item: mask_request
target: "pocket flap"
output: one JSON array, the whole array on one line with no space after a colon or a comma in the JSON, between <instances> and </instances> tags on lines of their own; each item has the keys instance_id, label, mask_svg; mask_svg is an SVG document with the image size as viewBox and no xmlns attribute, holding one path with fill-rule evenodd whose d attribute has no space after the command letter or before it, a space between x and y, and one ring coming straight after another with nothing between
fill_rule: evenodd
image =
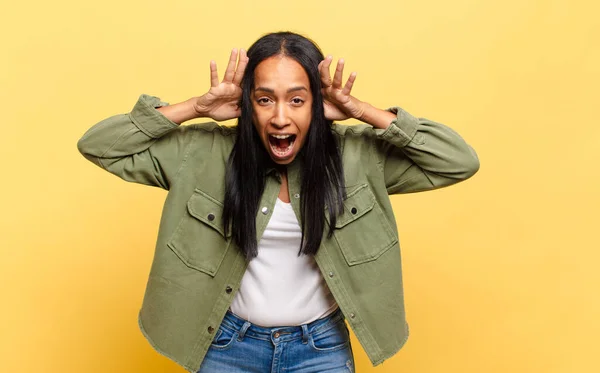
<instances>
[{"instance_id":1,"label":"pocket flap","mask_svg":"<svg viewBox=\"0 0 600 373\"><path fill-rule=\"evenodd\" d=\"M228 237L230 234L225 234L222 222L223 204L202 191L196 188L192 196L188 201L187 205L189 213L194 217L208 225L220 233L224 237Z\"/></svg>"},{"instance_id":2,"label":"pocket flap","mask_svg":"<svg viewBox=\"0 0 600 373\"><path fill-rule=\"evenodd\" d=\"M362 184L355 188L355 189L348 193L346 198L343 202L344 208L344 213L340 216L337 217L335 227L340 228L357 219L373 209L375 202L375 197L366 184Z\"/></svg>"}]
</instances>

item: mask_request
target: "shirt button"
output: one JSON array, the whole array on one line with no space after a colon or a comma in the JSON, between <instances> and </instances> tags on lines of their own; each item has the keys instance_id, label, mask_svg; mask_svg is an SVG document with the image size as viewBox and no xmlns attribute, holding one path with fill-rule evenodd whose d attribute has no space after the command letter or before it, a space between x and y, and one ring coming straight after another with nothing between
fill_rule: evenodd
<instances>
[{"instance_id":1,"label":"shirt button","mask_svg":"<svg viewBox=\"0 0 600 373\"><path fill-rule=\"evenodd\" d=\"M301 194L298 193L294 194L294 198L298 199L299 197L300 199L300 195Z\"/></svg>"},{"instance_id":2,"label":"shirt button","mask_svg":"<svg viewBox=\"0 0 600 373\"><path fill-rule=\"evenodd\" d=\"M356 214L357 212L357 210L354 206L351 210L351 211L352 214Z\"/></svg>"},{"instance_id":3,"label":"shirt button","mask_svg":"<svg viewBox=\"0 0 600 373\"><path fill-rule=\"evenodd\" d=\"M354 319L355 318L355 314L354 313L350 313L349 315L351 319Z\"/></svg>"},{"instance_id":4,"label":"shirt button","mask_svg":"<svg viewBox=\"0 0 600 373\"><path fill-rule=\"evenodd\" d=\"M207 216L207 218L209 221L213 221L215 219L215 215L213 213L209 213Z\"/></svg>"},{"instance_id":5,"label":"shirt button","mask_svg":"<svg viewBox=\"0 0 600 373\"><path fill-rule=\"evenodd\" d=\"M211 335L214 331L214 328L211 326L208 327L208 331Z\"/></svg>"},{"instance_id":6,"label":"shirt button","mask_svg":"<svg viewBox=\"0 0 600 373\"><path fill-rule=\"evenodd\" d=\"M333 272L329 272L328 274L330 278L334 277L334 273Z\"/></svg>"},{"instance_id":7,"label":"shirt button","mask_svg":"<svg viewBox=\"0 0 600 373\"><path fill-rule=\"evenodd\" d=\"M227 286L226 289L226 293L229 294L232 292L232 288L229 286Z\"/></svg>"},{"instance_id":8,"label":"shirt button","mask_svg":"<svg viewBox=\"0 0 600 373\"><path fill-rule=\"evenodd\" d=\"M261 210L261 212L265 215L268 213L269 209L267 207L263 207Z\"/></svg>"}]
</instances>

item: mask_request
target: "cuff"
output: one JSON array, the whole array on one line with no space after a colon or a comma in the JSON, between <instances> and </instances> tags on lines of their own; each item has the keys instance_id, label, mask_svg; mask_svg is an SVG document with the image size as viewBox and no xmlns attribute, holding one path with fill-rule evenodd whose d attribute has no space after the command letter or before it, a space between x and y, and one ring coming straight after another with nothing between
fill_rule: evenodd
<instances>
[{"instance_id":1,"label":"cuff","mask_svg":"<svg viewBox=\"0 0 600 373\"><path fill-rule=\"evenodd\" d=\"M385 130L379 134L379 137L399 147L403 147L410 143L416 134L419 122L418 119L399 107L392 107L385 110L396 114L396 117Z\"/></svg>"},{"instance_id":2,"label":"cuff","mask_svg":"<svg viewBox=\"0 0 600 373\"><path fill-rule=\"evenodd\" d=\"M129 115L131 119L138 128L147 135L153 138L158 138L175 128L179 127L179 125L171 121L154 108L170 105L166 102L163 102L157 97L144 94L141 94Z\"/></svg>"}]
</instances>

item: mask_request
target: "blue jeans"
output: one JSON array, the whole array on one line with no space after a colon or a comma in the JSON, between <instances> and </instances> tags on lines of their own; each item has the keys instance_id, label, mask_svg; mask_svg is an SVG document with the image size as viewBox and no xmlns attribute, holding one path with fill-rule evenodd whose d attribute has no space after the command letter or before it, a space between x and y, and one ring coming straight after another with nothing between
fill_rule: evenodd
<instances>
[{"instance_id":1,"label":"blue jeans","mask_svg":"<svg viewBox=\"0 0 600 373\"><path fill-rule=\"evenodd\" d=\"M289 326L265 328L253 324L228 311L218 330L201 366L198 373L210 373L225 372L232 373L245 372L268 373L354 373L354 360L348 331L343 314L338 307L335 312L311 323L298 326Z\"/></svg>"}]
</instances>

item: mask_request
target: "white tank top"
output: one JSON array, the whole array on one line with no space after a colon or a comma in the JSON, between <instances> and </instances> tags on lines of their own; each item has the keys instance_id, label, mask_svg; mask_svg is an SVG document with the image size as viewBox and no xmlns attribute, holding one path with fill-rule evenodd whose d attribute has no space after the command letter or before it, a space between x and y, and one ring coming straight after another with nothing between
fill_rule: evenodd
<instances>
[{"instance_id":1,"label":"white tank top","mask_svg":"<svg viewBox=\"0 0 600 373\"><path fill-rule=\"evenodd\" d=\"M241 282L241 287L235 296L230 308L234 314L257 325L267 327L301 325L325 317L337 309L337 304L325 282L313 256L302 255L298 256L302 234L299 224L291 205L277 199L271 218L258 245L258 256L251 260Z\"/></svg>"}]
</instances>

